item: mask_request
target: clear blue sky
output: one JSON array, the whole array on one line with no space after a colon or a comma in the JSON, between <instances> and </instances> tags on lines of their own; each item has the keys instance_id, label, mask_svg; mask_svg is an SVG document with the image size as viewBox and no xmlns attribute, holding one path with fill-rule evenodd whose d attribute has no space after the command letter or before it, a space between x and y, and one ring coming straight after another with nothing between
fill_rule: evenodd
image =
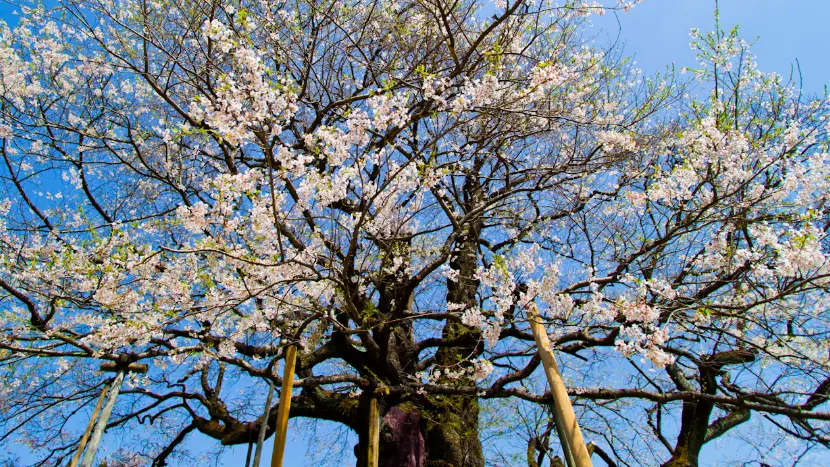
<instances>
[{"instance_id":1,"label":"clear blue sky","mask_svg":"<svg viewBox=\"0 0 830 467\"><path fill-rule=\"evenodd\" d=\"M743 38L750 40L760 36L753 50L761 70L787 75L797 58L800 62L804 87L808 93L821 93L825 84L830 84L830 28L826 25L830 17L830 0L720 0L721 24L725 30L739 23ZM679 67L696 65L694 57L688 46L690 29L711 30L713 26L713 0L646 0L627 14L618 14L619 24L612 14L598 20L591 31L596 35L597 45L603 45L617 38L618 32L626 55L633 55L638 66L648 74L663 70L666 65L674 63ZM310 465L305 460L307 441L296 428L289 436L286 466ZM240 446L228 451L225 457L225 465L244 465L246 446ZM0 2L0 16L10 23L16 22L11 14L15 8ZM199 450L199 443L213 443L205 437L193 436L190 447ZM262 465L269 464L271 439L267 442ZM350 465L354 460L344 458L344 465ZM717 457L708 452L707 460ZM210 445L204 444L204 449L210 449ZM349 444L345 452L352 451Z\"/></svg>"},{"instance_id":2,"label":"clear blue sky","mask_svg":"<svg viewBox=\"0 0 830 467\"><path fill-rule=\"evenodd\" d=\"M800 63L805 91L813 93L822 92L824 84L830 84L830 29L826 26L830 17L830 2L823 0L720 0L721 26L726 31L738 23L743 38L748 41L759 37L753 48L760 70L787 75L797 59ZM620 31L613 16L607 15L594 25L597 43L614 39L619 31L626 55L633 55L638 65L647 72L661 71L668 64L674 63L679 67L696 65L694 55L688 47L690 28L706 31L713 29L714 0L645 0L627 14L619 13Z\"/></svg>"}]
</instances>

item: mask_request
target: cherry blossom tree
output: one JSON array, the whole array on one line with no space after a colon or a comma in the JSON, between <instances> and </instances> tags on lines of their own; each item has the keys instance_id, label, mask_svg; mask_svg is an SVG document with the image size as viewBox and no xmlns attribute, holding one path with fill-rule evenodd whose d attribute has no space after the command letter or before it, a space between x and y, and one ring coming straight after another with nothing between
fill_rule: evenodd
<instances>
[{"instance_id":1,"label":"cherry blossom tree","mask_svg":"<svg viewBox=\"0 0 830 467\"><path fill-rule=\"evenodd\" d=\"M357 433L357 465L365 464L369 397L379 398L382 417L380 464L386 466L484 466L491 447L482 447L482 419L526 413L529 466L556 454L545 409L549 403L526 314L532 302L542 311L595 459L614 465L697 466L703 445L728 435L738 447L785 440L742 456L776 464L827 447L830 385L828 308L830 163L826 99L809 100L782 77L759 73L738 33L692 34L702 62L688 89L672 75L645 79L614 52L592 47L582 27L588 15L604 12L600 4L509 1L145 0L63 0L54 7L25 7L18 26L0 29L3 232L0 238L0 378L0 439L28 443L44 465L58 465L73 455L86 416L104 384L99 363L148 363L148 374L130 377L109 426L131 436L114 456L124 462L186 463L187 439L202 436L226 445L249 444L264 422L273 435L276 406L263 416L265 395L289 344L300 347L290 416L335 422Z\"/></svg>"}]
</instances>

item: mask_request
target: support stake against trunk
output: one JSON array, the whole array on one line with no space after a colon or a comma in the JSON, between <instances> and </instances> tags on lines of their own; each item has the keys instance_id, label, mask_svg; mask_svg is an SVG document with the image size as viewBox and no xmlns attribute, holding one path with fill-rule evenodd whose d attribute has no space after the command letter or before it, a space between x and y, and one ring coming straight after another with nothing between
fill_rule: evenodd
<instances>
[{"instance_id":1,"label":"support stake against trunk","mask_svg":"<svg viewBox=\"0 0 830 467\"><path fill-rule=\"evenodd\" d=\"M269 383L269 388L265 405L263 420L260 426L255 453L253 461L253 467L259 467L262 450L267 429L271 405L274 389L274 384L272 379ZM271 373L269 365L269 376Z\"/></svg>"},{"instance_id":2,"label":"support stake against trunk","mask_svg":"<svg viewBox=\"0 0 830 467\"><path fill-rule=\"evenodd\" d=\"M100 364L100 371L109 372L116 372L116 376L113 380L109 387L107 400L100 417L97 422L88 446L81 462L80 467L91 467L95 458L98 446L102 438L125 376L126 372L145 373L148 371L148 364L131 363L124 366L112 361L108 361Z\"/></svg>"},{"instance_id":3,"label":"support stake against trunk","mask_svg":"<svg viewBox=\"0 0 830 467\"><path fill-rule=\"evenodd\" d=\"M80 442L78 449L71 462L69 467L77 467L78 463L95 424L96 419L105 399L109 386L110 385L105 384L98 399L95 407L92 413L87 427Z\"/></svg>"},{"instance_id":4,"label":"support stake against trunk","mask_svg":"<svg viewBox=\"0 0 830 467\"><path fill-rule=\"evenodd\" d=\"M564 449L568 449L574 461L574 465L569 467L592 467L592 462L576 419L575 414L553 353L551 347L547 333L542 323L535 303L531 303L528 312L530 325L550 388L554 403L554 412L557 428L561 426L563 431L557 433L564 434L564 439L560 439Z\"/></svg>"},{"instance_id":5,"label":"support stake against trunk","mask_svg":"<svg viewBox=\"0 0 830 467\"><path fill-rule=\"evenodd\" d=\"M563 426L561 426L561 421L558 416L554 415L557 434L563 451L563 456L568 467L573 467L577 465L573 456L573 454L570 446L567 442L567 437L564 430ZM556 414L555 404L551 404L553 405L554 414Z\"/></svg>"},{"instance_id":6,"label":"support stake against trunk","mask_svg":"<svg viewBox=\"0 0 830 467\"><path fill-rule=\"evenodd\" d=\"M369 421L367 455L367 467L378 467L379 457L379 444L380 424L377 398L373 395L371 395L369 401Z\"/></svg>"},{"instance_id":7,"label":"support stake against trunk","mask_svg":"<svg viewBox=\"0 0 830 467\"><path fill-rule=\"evenodd\" d=\"M290 408L297 351L296 345L289 345L286 350L283 378L283 382L278 411L276 433L274 440L274 448L272 458L271 467L282 467L287 431L288 416Z\"/></svg>"},{"instance_id":8,"label":"support stake against trunk","mask_svg":"<svg viewBox=\"0 0 830 467\"><path fill-rule=\"evenodd\" d=\"M108 398L100 417L98 420L88 447L81 463L81 467L92 467L96 452L104 432L113 408L122 383L124 378L125 370L119 370L110 386Z\"/></svg>"}]
</instances>

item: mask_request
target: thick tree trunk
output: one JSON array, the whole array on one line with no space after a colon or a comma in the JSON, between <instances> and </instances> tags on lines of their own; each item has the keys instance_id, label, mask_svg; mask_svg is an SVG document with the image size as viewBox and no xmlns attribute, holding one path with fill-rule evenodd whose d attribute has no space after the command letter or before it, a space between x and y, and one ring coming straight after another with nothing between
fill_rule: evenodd
<instances>
[{"instance_id":1,"label":"thick tree trunk","mask_svg":"<svg viewBox=\"0 0 830 467\"><path fill-rule=\"evenodd\" d=\"M479 434L479 407L477 397L427 395L402 398L378 394L381 417L379 467L484 467L484 459ZM376 365L374 374L385 384L401 384L414 374L418 361L418 351L409 321L399 319L405 309L411 310L413 297L409 284L399 282L394 270L382 283L378 309L381 320L373 329L374 340L379 343L383 364ZM447 281L447 302L471 308L477 306L478 281L474 278L478 262L478 244L483 224L480 219L468 221L458 236L449 265L457 274L457 279ZM452 320L447 320L440 336L452 345L438 346L435 355L435 363L439 368L460 369L470 365L470 361L482 352L481 331ZM464 185L464 212L475 210L481 198L481 189L477 179L479 166L475 166ZM360 419L359 443L355 448L358 467L367 466L368 420ZM386 254L387 268L397 256L409 259L409 242L389 238ZM438 384L472 386L473 381L443 377L438 378ZM368 414L368 395L364 394L361 400L361 414ZM385 325L384 317L395 325Z\"/></svg>"},{"instance_id":2,"label":"thick tree trunk","mask_svg":"<svg viewBox=\"0 0 830 467\"><path fill-rule=\"evenodd\" d=\"M427 448L428 454L427 467L483 467L485 462L480 441L478 420L479 412L478 400L474 398L458 397L445 397L442 404L435 411L435 421L430 423L427 432Z\"/></svg>"},{"instance_id":3,"label":"thick tree trunk","mask_svg":"<svg viewBox=\"0 0 830 467\"><path fill-rule=\"evenodd\" d=\"M711 402L701 400L684 402L681 417L681 429L671 458L660 467L697 467L699 462L699 454L705 443L721 435L730 429L749 420L750 414L748 410L742 409L735 410L717 420L710 425L709 421L715 405ZM713 395L717 393L717 377L721 369L725 366L751 362L756 359L756 352L739 347L734 349L717 353L703 359L698 368L701 393ZM691 385L676 365L668 365L667 369L670 376L680 390L691 390Z\"/></svg>"},{"instance_id":4,"label":"thick tree trunk","mask_svg":"<svg viewBox=\"0 0 830 467\"><path fill-rule=\"evenodd\" d=\"M700 452L705 442L710 417L714 407L714 403L707 401L685 401L683 405L681 419L681 428L672 457L660 467L697 467ZM708 394L714 394L716 390L716 382L713 367L706 365L701 365L699 369L700 373L701 391Z\"/></svg>"},{"instance_id":5,"label":"thick tree trunk","mask_svg":"<svg viewBox=\"0 0 830 467\"><path fill-rule=\"evenodd\" d=\"M444 397L435 403L429 403L430 408L420 407L411 402L404 402L390 407L380 403L382 413L379 458L379 467L484 467L484 459L478 433L478 401L471 397ZM367 428L359 431L359 444L354 448L357 459L357 467L365 467L367 461L368 423Z\"/></svg>"},{"instance_id":6,"label":"thick tree trunk","mask_svg":"<svg viewBox=\"0 0 830 467\"><path fill-rule=\"evenodd\" d=\"M714 406L711 402L703 401L693 402L684 402L682 413L682 421L681 428L672 457L661 467L697 467L699 454L704 444L708 426L708 422ZM708 389L706 383L704 383L704 390Z\"/></svg>"}]
</instances>

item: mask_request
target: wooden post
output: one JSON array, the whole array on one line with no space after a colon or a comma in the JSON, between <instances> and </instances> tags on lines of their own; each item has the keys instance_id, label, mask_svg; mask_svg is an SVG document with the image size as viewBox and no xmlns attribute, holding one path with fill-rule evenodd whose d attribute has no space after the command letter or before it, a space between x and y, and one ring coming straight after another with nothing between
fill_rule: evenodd
<instances>
[{"instance_id":1,"label":"wooden post","mask_svg":"<svg viewBox=\"0 0 830 467\"><path fill-rule=\"evenodd\" d=\"M109 396L100 417L97 422L88 446L81 462L81 467L92 467L98 446L101 440L125 376L126 372L146 373L148 370L148 364L130 363L126 367L120 366L115 362L109 361L101 364L100 371L111 372L116 372L116 376L109 387Z\"/></svg>"},{"instance_id":2,"label":"wooden post","mask_svg":"<svg viewBox=\"0 0 830 467\"><path fill-rule=\"evenodd\" d=\"M283 382L278 410L277 423L271 467L282 467L287 433L287 426L291 400L297 348L295 345L289 345L286 350L283 378Z\"/></svg>"},{"instance_id":3,"label":"wooden post","mask_svg":"<svg viewBox=\"0 0 830 467\"><path fill-rule=\"evenodd\" d=\"M367 456L367 467L378 467L379 457L379 446L380 424L377 398L371 394L369 402L369 417Z\"/></svg>"},{"instance_id":4,"label":"wooden post","mask_svg":"<svg viewBox=\"0 0 830 467\"><path fill-rule=\"evenodd\" d=\"M575 464L569 467L592 467L590 456L580 430L568 395L556 361L552 351L548 336L539 316L536 304L531 302L529 312L529 323L531 328L550 388L554 403L554 413L557 427L561 426L565 439L560 439L567 454L569 450Z\"/></svg>"},{"instance_id":5,"label":"wooden post","mask_svg":"<svg viewBox=\"0 0 830 467\"><path fill-rule=\"evenodd\" d=\"M71 462L69 467L77 467L78 463L94 426L98 413L100 410L104 401L109 385L104 385L95 407L92 413L87 427L80 442L78 449Z\"/></svg>"},{"instance_id":6,"label":"wooden post","mask_svg":"<svg viewBox=\"0 0 830 467\"><path fill-rule=\"evenodd\" d=\"M554 412L555 422L557 434L563 453L563 457L565 460L565 465L572 467L576 466L576 463L573 454L563 427L563 423L556 414L555 404L552 404L552 408Z\"/></svg>"},{"instance_id":7,"label":"wooden post","mask_svg":"<svg viewBox=\"0 0 830 467\"><path fill-rule=\"evenodd\" d=\"M274 389L273 379L269 383L269 389L265 405L263 420L260 426L258 436L256 449L253 461L253 467L259 467L260 459L266 433ZM269 376L271 375L270 366L269 367Z\"/></svg>"},{"instance_id":8,"label":"wooden post","mask_svg":"<svg viewBox=\"0 0 830 467\"><path fill-rule=\"evenodd\" d=\"M245 465L245 467L250 467L250 464L252 452L253 442L249 440L247 451Z\"/></svg>"},{"instance_id":9,"label":"wooden post","mask_svg":"<svg viewBox=\"0 0 830 467\"><path fill-rule=\"evenodd\" d=\"M100 442L109 419L122 383L124 378L125 370L119 370L110 386L109 395L106 404L96 425L88 448L85 453L80 467L92 467L98 446Z\"/></svg>"}]
</instances>

